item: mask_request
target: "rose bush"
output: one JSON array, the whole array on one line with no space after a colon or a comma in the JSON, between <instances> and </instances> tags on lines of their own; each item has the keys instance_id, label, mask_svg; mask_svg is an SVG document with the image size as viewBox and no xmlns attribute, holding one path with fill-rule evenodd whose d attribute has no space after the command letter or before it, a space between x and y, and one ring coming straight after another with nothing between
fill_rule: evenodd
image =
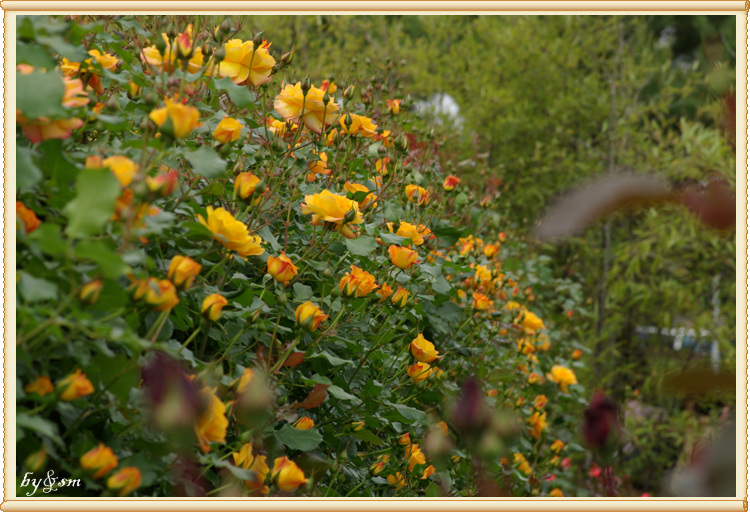
<instances>
[{"instance_id":1,"label":"rose bush","mask_svg":"<svg viewBox=\"0 0 750 512\"><path fill-rule=\"evenodd\" d=\"M17 474L48 467L82 480L84 486L59 490L74 496L395 496L562 495L576 492L563 459L583 450L576 441L583 390L574 376L583 347L568 340L575 323L567 313L585 314L576 282L551 279L545 260L536 258L522 237L487 228L496 213L437 156L443 138L426 136L428 127L388 85L364 86L374 76L324 82L319 70L294 69L292 51L271 46L273 33L252 35L238 19L138 17L68 19L30 16L19 19L17 131ZM75 82L77 102L64 102Z\"/></svg>"}]
</instances>

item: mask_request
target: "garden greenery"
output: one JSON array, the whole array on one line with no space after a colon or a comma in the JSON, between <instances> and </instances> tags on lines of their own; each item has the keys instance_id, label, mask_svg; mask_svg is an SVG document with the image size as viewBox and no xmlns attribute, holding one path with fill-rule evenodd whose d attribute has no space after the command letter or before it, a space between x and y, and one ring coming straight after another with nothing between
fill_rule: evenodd
<instances>
[{"instance_id":1,"label":"garden greenery","mask_svg":"<svg viewBox=\"0 0 750 512\"><path fill-rule=\"evenodd\" d=\"M362 73L332 77L297 65L294 48L274 44L274 26L252 33L237 20L212 17L26 17L18 17L16 92L17 470L18 496L24 475L51 469L84 485L58 489L56 496L582 496L607 492L634 493L625 481L605 477L607 489L577 485L593 460L579 443L580 414L589 397L576 376L589 349L574 332L588 315L579 283L553 276L550 257L537 257L524 239L503 227L491 200L444 159L445 133L415 113L409 96L391 80L378 81ZM385 58L379 64L391 74L403 65ZM482 155L469 158L482 166Z\"/></svg>"}]
</instances>

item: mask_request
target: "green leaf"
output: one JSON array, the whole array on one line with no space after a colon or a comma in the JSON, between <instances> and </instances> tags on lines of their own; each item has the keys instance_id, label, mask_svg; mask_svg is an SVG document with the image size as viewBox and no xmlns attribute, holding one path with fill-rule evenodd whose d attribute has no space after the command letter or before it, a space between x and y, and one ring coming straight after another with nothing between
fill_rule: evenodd
<instances>
[{"instance_id":1,"label":"green leaf","mask_svg":"<svg viewBox=\"0 0 750 512\"><path fill-rule=\"evenodd\" d=\"M214 84L217 90L221 90L226 91L231 101L239 108L247 108L253 105L255 100L255 95L249 91L247 87L239 86L235 84L229 77L218 79L214 79Z\"/></svg>"},{"instance_id":2,"label":"green leaf","mask_svg":"<svg viewBox=\"0 0 750 512\"><path fill-rule=\"evenodd\" d=\"M306 452L314 450L319 445L323 438L317 429L300 430L286 423L276 434L279 440L286 446L291 449L295 449Z\"/></svg>"},{"instance_id":3,"label":"green leaf","mask_svg":"<svg viewBox=\"0 0 750 512\"><path fill-rule=\"evenodd\" d=\"M18 43L16 47L16 64L25 63L40 69L53 69L57 64L45 49L35 44L26 44Z\"/></svg>"},{"instance_id":4,"label":"green leaf","mask_svg":"<svg viewBox=\"0 0 750 512\"><path fill-rule=\"evenodd\" d=\"M313 292L312 288L303 284L299 283L295 283L293 286L293 292L295 300L303 302L308 300L313 297Z\"/></svg>"},{"instance_id":5,"label":"green leaf","mask_svg":"<svg viewBox=\"0 0 750 512\"><path fill-rule=\"evenodd\" d=\"M70 237L78 237L95 234L109 221L114 209L115 202L121 191L121 185L113 173L98 169L85 169L80 172L76 184L77 195L65 208L65 213L69 221L66 232Z\"/></svg>"},{"instance_id":6,"label":"green leaf","mask_svg":"<svg viewBox=\"0 0 750 512\"><path fill-rule=\"evenodd\" d=\"M355 255L362 256L366 256L373 252L377 247L377 242L373 237L362 235L353 239L345 239L345 244L349 252Z\"/></svg>"},{"instance_id":7,"label":"green leaf","mask_svg":"<svg viewBox=\"0 0 750 512\"><path fill-rule=\"evenodd\" d=\"M122 404L126 404L131 390L137 387L140 380L140 372L134 362L123 353L111 358L103 354L98 354L92 361L92 366L86 373L91 376L98 373L103 386L108 386L107 391L111 392Z\"/></svg>"},{"instance_id":8,"label":"green leaf","mask_svg":"<svg viewBox=\"0 0 750 512\"><path fill-rule=\"evenodd\" d=\"M433 497L431 498L440 497L444 497L445 493L440 486L433 482L425 490L425 497Z\"/></svg>"},{"instance_id":9,"label":"green leaf","mask_svg":"<svg viewBox=\"0 0 750 512\"><path fill-rule=\"evenodd\" d=\"M74 251L77 258L92 260L98 265L106 277L111 279L115 279L132 271L130 267L124 263L120 255L110 249L103 242L87 241L83 241L76 245Z\"/></svg>"},{"instance_id":10,"label":"green leaf","mask_svg":"<svg viewBox=\"0 0 750 512\"><path fill-rule=\"evenodd\" d=\"M21 272L18 284L19 290L27 302L36 302L46 300L53 300L57 299L58 290L57 285L49 281L35 277L25 272Z\"/></svg>"},{"instance_id":11,"label":"green leaf","mask_svg":"<svg viewBox=\"0 0 750 512\"><path fill-rule=\"evenodd\" d=\"M385 232L385 233L381 232L380 236L381 240L385 243L397 245L402 245L404 241L409 240L409 243L411 243L411 238L402 237L392 233Z\"/></svg>"},{"instance_id":12,"label":"green leaf","mask_svg":"<svg viewBox=\"0 0 750 512\"><path fill-rule=\"evenodd\" d=\"M28 148L17 146L16 149L16 185L19 190L29 189L41 180L42 176L41 170L37 167L32 158L33 152Z\"/></svg>"},{"instance_id":13,"label":"green leaf","mask_svg":"<svg viewBox=\"0 0 750 512\"><path fill-rule=\"evenodd\" d=\"M28 239L36 242L41 250L46 254L53 256L65 253L67 246L61 236L59 225L43 222L40 227L29 235Z\"/></svg>"},{"instance_id":14,"label":"green leaf","mask_svg":"<svg viewBox=\"0 0 750 512\"><path fill-rule=\"evenodd\" d=\"M78 62L82 62L90 56L82 46L73 45L67 42L63 37L57 36L37 36L37 42L47 47L52 51L58 53L60 57L68 58L71 61Z\"/></svg>"},{"instance_id":15,"label":"green leaf","mask_svg":"<svg viewBox=\"0 0 750 512\"><path fill-rule=\"evenodd\" d=\"M316 358L320 357L326 359L331 365L336 366L340 366L346 364L354 366L355 365L354 361L342 359L331 354L326 351L321 351L321 352L313 355L309 357L309 359Z\"/></svg>"},{"instance_id":16,"label":"green leaf","mask_svg":"<svg viewBox=\"0 0 750 512\"><path fill-rule=\"evenodd\" d=\"M43 142L39 145L39 149L42 155L42 160L40 163L40 167L46 177L50 178L51 185L59 187L59 192L65 199L62 204L68 203L69 198L74 196L73 181L78 177L79 169L68 160L66 156L67 152L63 148L63 140L52 139Z\"/></svg>"},{"instance_id":17,"label":"green leaf","mask_svg":"<svg viewBox=\"0 0 750 512\"><path fill-rule=\"evenodd\" d=\"M424 421L426 416L425 413L417 409L400 404L395 404L388 402L383 402L388 406L393 408L393 411L384 415L390 419L395 415L396 419L408 422L415 422L420 423Z\"/></svg>"},{"instance_id":18,"label":"green leaf","mask_svg":"<svg viewBox=\"0 0 750 512\"><path fill-rule=\"evenodd\" d=\"M196 173L207 178L215 178L224 175L226 168L226 162L217 155L216 152L205 146L185 155Z\"/></svg>"},{"instance_id":19,"label":"green leaf","mask_svg":"<svg viewBox=\"0 0 750 512\"><path fill-rule=\"evenodd\" d=\"M47 72L35 71L30 74L16 73L16 89L17 93L16 106L26 118L30 120L42 117L54 118L71 117L62 104L65 88L62 78L54 72Z\"/></svg>"},{"instance_id":20,"label":"green leaf","mask_svg":"<svg viewBox=\"0 0 750 512\"><path fill-rule=\"evenodd\" d=\"M436 293L441 294L449 294L452 289L451 284L446 280L444 276L440 275L440 276L432 280L432 288Z\"/></svg>"},{"instance_id":21,"label":"green leaf","mask_svg":"<svg viewBox=\"0 0 750 512\"><path fill-rule=\"evenodd\" d=\"M64 446L59 434L57 427L55 424L37 415L31 416L25 413L18 413L16 417L16 423L18 427L24 428L35 432L50 439L62 448Z\"/></svg>"},{"instance_id":22,"label":"green leaf","mask_svg":"<svg viewBox=\"0 0 750 512\"><path fill-rule=\"evenodd\" d=\"M471 228L468 226L460 230L448 225L437 226L433 231L433 234L440 239L441 242L449 246L454 244L461 238L466 236L471 233Z\"/></svg>"},{"instance_id":23,"label":"green leaf","mask_svg":"<svg viewBox=\"0 0 750 512\"><path fill-rule=\"evenodd\" d=\"M329 394L338 399L343 400L350 401L356 404L361 402L357 397L345 391L341 388L335 385L331 385L327 390Z\"/></svg>"},{"instance_id":24,"label":"green leaf","mask_svg":"<svg viewBox=\"0 0 750 512\"><path fill-rule=\"evenodd\" d=\"M358 438L371 444L375 445L379 445L383 444L382 440L376 436L373 432L368 430L364 429L353 433L353 435Z\"/></svg>"},{"instance_id":25,"label":"green leaf","mask_svg":"<svg viewBox=\"0 0 750 512\"><path fill-rule=\"evenodd\" d=\"M281 249L281 245L279 243L276 236L272 234L271 230L268 226L264 226L264 227L257 231L257 234L265 241L269 243L274 251L278 251Z\"/></svg>"}]
</instances>

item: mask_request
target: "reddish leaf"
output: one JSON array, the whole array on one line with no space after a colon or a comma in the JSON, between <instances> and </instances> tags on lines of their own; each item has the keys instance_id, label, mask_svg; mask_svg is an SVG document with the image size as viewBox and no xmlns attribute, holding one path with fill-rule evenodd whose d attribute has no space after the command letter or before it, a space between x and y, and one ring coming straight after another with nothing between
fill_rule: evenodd
<instances>
[{"instance_id":1,"label":"reddish leaf","mask_svg":"<svg viewBox=\"0 0 750 512\"><path fill-rule=\"evenodd\" d=\"M293 367L298 365L303 362L305 353L303 352L293 352L287 358L282 365L282 367Z\"/></svg>"},{"instance_id":2,"label":"reddish leaf","mask_svg":"<svg viewBox=\"0 0 750 512\"><path fill-rule=\"evenodd\" d=\"M316 384L312 391L310 391L305 399L301 402L295 403L293 407L296 409L300 408L304 408L308 410L320 406L327 396L327 389L330 385Z\"/></svg>"},{"instance_id":3,"label":"reddish leaf","mask_svg":"<svg viewBox=\"0 0 750 512\"><path fill-rule=\"evenodd\" d=\"M686 206L706 225L713 228L723 230L734 229L736 220L736 201L734 193L728 184L720 179L711 179L705 191L699 191L692 189L684 191L680 197L681 202Z\"/></svg>"},{"instance_id":4,"label":"reddish leaf","mask_svg":"<svg viewBox=\"0 0 750 512\"><path fill-rule=\"evenodd\" d=\"M657 178L648 176L647 175L611 175L586 186L575 189L557 203L543 219L537 232L538 237L543 240L570 236L579 232L599 218L610 213L630 206L656 203L673 200L674 194Z\"/></svg>"}]
</instances>

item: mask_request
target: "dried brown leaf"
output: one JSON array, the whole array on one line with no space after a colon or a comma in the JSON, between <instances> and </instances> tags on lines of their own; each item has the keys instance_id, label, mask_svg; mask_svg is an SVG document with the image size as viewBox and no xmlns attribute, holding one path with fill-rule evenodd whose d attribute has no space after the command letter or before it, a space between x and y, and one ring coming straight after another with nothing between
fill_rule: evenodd
<instances>
[{"instance_id":1,"label":"dried brown leaf","mask_svg":"<svg viewBox=\"0 0 750 512\"><path fill-rule=\"evenodd\" d=\"M295 403L293 407L296 409L300 408L304 408L308 410L315 408L321 405L327 396L327 388L330 386L318 383L313 389L302 402Z\"/></svg>"}]
</instances>

